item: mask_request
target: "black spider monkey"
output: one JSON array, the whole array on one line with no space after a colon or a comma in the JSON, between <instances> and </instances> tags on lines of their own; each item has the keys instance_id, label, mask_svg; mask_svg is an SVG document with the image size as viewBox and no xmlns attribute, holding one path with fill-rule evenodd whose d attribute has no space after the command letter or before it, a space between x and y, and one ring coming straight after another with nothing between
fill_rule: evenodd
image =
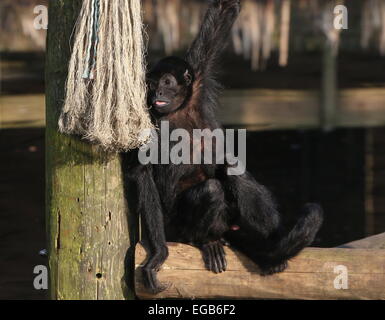
<instances>
[{"instance_id":1,"label":"black spider monkey","mask_svg":"<svg viewBox=\"0 0 385 320\"><path fill-rule=\"evenodd\" d=\"M137 165L131 171L137 183L138 201L138 211L141 215L147 239L149 252L147 261L142 269L144 285L151 291L155 293L166 288L157 281L156 273L168 256L167 241L190 243L200 248L206 267L216 273L226 270L226 262L223 244L227 241L254 261L264 275L282 271L287 267L287 260L299 253L304 247L311 244L322 223L322 209L316 204L305 204L302 216L292 230L285 231L280 221L280 216L269 192L265 187L257 183L250 174L232 175L227 174L228 163L218 165L196 164L159 164ZM212 129L221 128L216 119L214 111L218 103L217 98L220 87L215 78L215 69L218 56L223 51L232 26L240 11L240 0L215 0L210 2L199 33L187 53L185 60L174 57L168 57L161 60L148 74L148 101L155 125L168 119L170 129L183 128L190 132L194 129Z\"/></svg>"}]
</instances>

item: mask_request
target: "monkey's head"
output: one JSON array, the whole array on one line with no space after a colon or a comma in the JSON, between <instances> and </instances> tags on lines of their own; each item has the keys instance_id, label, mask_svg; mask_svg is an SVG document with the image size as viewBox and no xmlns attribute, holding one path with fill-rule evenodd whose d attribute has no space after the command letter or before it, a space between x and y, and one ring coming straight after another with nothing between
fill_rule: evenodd
<instances>
[{"instance_id":1,"label":"monkey's head","mask_svg":"<svg viewBox=\"0 0 385 320\"><path fill-rule=\"evenodd\" d=\"M192 69L186 61L176 57L167 57L158 62L152 70L147 75L147 85L148 89L147 96L147 101L148 105L153 107L158 113L166 114L174 111L181 107L189 98L191 94L194 77Z\"/></svg>"}]
</instances>

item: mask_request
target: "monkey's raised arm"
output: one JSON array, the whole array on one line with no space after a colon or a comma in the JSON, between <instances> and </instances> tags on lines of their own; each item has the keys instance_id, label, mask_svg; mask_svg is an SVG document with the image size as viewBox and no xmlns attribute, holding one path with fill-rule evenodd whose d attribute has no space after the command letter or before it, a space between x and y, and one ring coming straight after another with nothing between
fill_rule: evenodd
<instances>
[{"instance_id":1,"label":"monkey's raised arm","mask_svg":"<svg viewBox=\"0 0 385 320\"><path fill-rule=\"evenodd\" d=\"M196 75L205 78L211 75L215 70L215 62L221 52L225 49L231 29L240 11L240 0L211 0L207 11L204 18L199 32L188 51L186 57L186 59L193 69Z\"/></svg>"},{"instance_id":2,"label":"monkey's raised arm","mask_svg":"<svg viewBox=\"0 0 385 320\"><path fill-rule=\"evenodd\" d=\"M152 176L152 167L149 165L139 165L135 170L134 175L136 176L137 186L137 191L139 200L138 205L138 212L141 216L145 231L145 235L148 242L148 259L142 270L144 285L154 293L156 293L163 290L164 288L157 280L156 272L166 259L168 255L168 249L166 244L166 240L164 226L163 215L160 198L158 191Z\"/></svg>"}]
</instances>

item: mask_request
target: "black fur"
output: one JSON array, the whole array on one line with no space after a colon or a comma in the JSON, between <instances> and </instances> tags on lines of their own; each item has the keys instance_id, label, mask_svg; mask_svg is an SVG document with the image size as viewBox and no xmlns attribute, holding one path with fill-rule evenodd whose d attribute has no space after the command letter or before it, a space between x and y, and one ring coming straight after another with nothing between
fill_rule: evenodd
<instances>
[{"instance_id":1,"label":"black fur","mask_svg":"<svg viewBox=\"0 0 385 320\"><path fill-rule=\"evenodd\" d=\"M317 204L309 204L304 207L303 215L293 229L287 232L283 229L276 206L268 190L257 182L248 173L238 176L227 175L227 165L187 165L161 164L159 165L137 165L132 171L132 176L136 179L138 191L138 210L142 218L149 247L149 257L143 269L143 276L146 287L154 293L166 288L157 281L156 272L168 256L166 241L175 241L193 244L200 248L207 268L215 272L223 272L226 268L226 260L222 241L227 241L258 264L263 275L281 271L286 267L288 260L312 242L322 222L322 210ZM215 0L210 3L199 33L188 52L185 60L173 57L164 58L149 74L149 81L152 81L152 88L149 92L149 104L166 95L165 100L174 102L178 99L178 104L165 110L161 107L152 109L153 121L158 124L163 120L169 120L171 130L175 128L183 128L191 132L193 128L208 129L221 128L215 116L220 86L215 78L218 57L225 47L232 26L240 10L239 0ZM161 84L161 79L165 74L178 82L171 85ZM184 76L187 70L189 77Z\"/></svg>"}]
</instances>

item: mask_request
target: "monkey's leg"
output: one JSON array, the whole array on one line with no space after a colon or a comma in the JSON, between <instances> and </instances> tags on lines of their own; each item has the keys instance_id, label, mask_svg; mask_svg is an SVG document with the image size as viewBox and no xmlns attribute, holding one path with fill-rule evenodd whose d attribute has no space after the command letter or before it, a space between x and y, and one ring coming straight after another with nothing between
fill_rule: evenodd
<instances>
[{"instance_id":1,"label":"monkey's leg","mask_svg":"<svg viewBox=\"0 0 385 320\"><path fill-rule=\"evenodd\" d=\"M174 224L181 227L180 232L181 240L188 243L195 245L201 249L206 268L216 273L226 270L227 264L223 247L222 236L228 229L227 218L228 213L223 190L220 181L213 179L209 179L183 192L178 200L177 207L178 214Z\"/></svg>"},{"instance_id":2,"label":"monkey's leg","mask_svg":"<svg viewBox=\"0 0 385 320\"><path fill-rule=\"evenodd\" d=\"M228 176L224 178L223 185L226 191L226 195L235 210L236 214L232 222L238 227L232 228L225 235L225 239L229 241L232 245L245 254L259 265L262 274L270 274L282 271L286 268L288 260L296 255L305 247L311 244L322 223L322 210L320 206L316 204L308 203L303 207L302 214L300 218L291 230L284 230L280 220L280 216L269 192L265 187L257 183L251 175L247 173L239 176Z\"/></svg>"},{"instance_id":3,"label":"monkey's leg","mask_svg":"<svg viewBox=\"0 0 385 320\"><path fill-rule=\"evenodd\" d=\"M168 249L166 243L163 214L159 194L152 176L152 166L138 166L132 170L131 175L136 178L138 198L138 207L137 209L142 218L142 222L145 230L146 246L148 250L148 258L145 264L142 268L143 281L146 288L153 293L157 293L166 289L166 286L160 283L157 279L157 272L168 256Z\"/></svg>"},{"instance_id":4,"label":"monkey's leg","mask_svg":"<svg viewBox=\"0 0 385 320\"><path fill-rule=\"evenodd\" d=\"M280 216L276 208L276 205L269 191L263 186L257 183L249 173L237 176L228 176L224 179L223 184L226 194L227 199L232 207L232 226L229 231L225 233L225 238L233 246L245 254L260 266L261 274L269 274L282 271L286 268L287 264L285 259L281 259L273 254L278 243L283 236L283 232L280 221Z\"/></svg>"}]
</instances>

